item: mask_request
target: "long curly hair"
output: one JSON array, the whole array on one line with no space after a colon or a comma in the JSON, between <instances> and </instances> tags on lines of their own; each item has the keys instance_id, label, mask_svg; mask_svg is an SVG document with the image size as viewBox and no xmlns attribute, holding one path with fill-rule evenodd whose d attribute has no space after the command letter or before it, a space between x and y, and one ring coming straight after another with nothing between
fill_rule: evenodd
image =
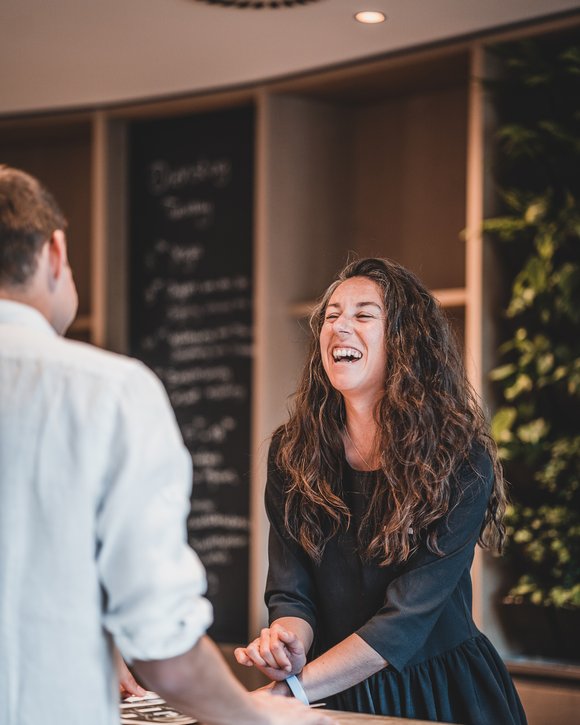
<instances>
[{"instance_id":1,"label":"long curly hair","mask_svg":"<svg viewBox=\"0 0 580 725\"><path fill-rule=\"evenodd\" d=\"M288 481L284 519L289 533L315 562L320 562L326 543L341 527L350 525L350 512L340 495L344 456L343 434L346 417L343 396L332 387L323 367L319 339L329 301L336 288L348 278L365 277L380 287L385 311L386 370L384 391L375 411L380 462L366 511L357 533L359 550L364 560L376 560L383 566L405 562L423 539L430 550L440 555L435 524L456 504L453 475L468 460L473 444L479 444L489 453L496 478L479 536L481 546L501 551L505 534L502 518L506 505L505 485L496 449L475 394L467 379L460 349L448 322L437 302L415 275L390 259L370 258L353 261L344 268L323 295L309 319L312 336L309 354L290 412L289 420L274 433L278 443L275 462Z\"/></svg>"}]
</instances>

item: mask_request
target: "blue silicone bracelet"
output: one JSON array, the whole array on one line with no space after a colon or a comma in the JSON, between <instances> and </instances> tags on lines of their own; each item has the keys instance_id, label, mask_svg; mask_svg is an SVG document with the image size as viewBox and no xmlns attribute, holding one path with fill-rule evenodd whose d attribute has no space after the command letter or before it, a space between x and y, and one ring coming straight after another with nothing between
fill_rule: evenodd
<instances>
[{"instance_id":1,"label":"blue silicone bracelet","mask_svg":"<svg viewBox=\"0 0 580 725\"><path fill-rule=\"evenodd\" d=\"M310 704L302 685L296 675L291 675L284 680L290 689L294 697L306 705Z\"/></svg>"}]
</instances>

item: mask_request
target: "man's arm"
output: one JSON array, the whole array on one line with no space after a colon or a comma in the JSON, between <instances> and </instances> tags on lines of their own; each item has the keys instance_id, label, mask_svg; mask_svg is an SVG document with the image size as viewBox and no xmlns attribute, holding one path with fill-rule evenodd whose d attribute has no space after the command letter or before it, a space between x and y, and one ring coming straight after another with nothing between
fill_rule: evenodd
<instances>
[{"instance_id":1,"label":"man's arm","mask_svg":"<svg viewBox=\"0 0 580 725\"><path fill-rule=\"evenodd\" d=\"M97 516L97 564L103 588L107 595L103 621L124 658L133 665L139 678L174 707L210 725L296 725L331 725L333 721L294 702L280 709L280 699L270 695L250 696L235 679L214 645L204 634L212 620L210 603L204 598L205 576L200 560L186 543L186 524L191 486L191 457L184 446L166 395L158 379L141 366L132 364L118 394L108 450L107 486L101 498Z\"/></svg>"},{"instance_id":2,"label":"man's arm","mask_svg":"<svg viewBox=\"0 0 580 725\"><path fill-rule=\"evenodd\" d=\"M136 672L143 682L176 709L209 725L297 725L333 725L333 720L316 710L309 710L295 700L276 698L266 693L251 696L234 677L214 644L208 637L204 636L187 653L166 660L146 661L134 660L133 665Z\"/></svg>"}]
</instances>

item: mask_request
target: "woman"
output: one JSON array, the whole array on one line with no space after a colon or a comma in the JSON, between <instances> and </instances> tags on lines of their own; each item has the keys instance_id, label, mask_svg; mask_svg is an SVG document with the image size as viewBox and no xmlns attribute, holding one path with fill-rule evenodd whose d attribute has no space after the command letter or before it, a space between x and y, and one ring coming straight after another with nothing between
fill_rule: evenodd
<instances>
[{"instance_id":1,"label":"woman","mask_svg":"<svg viewBox=\"0 0 580 725\"><path fill-rule=\"evenodd\" d=\"M290 418L273 436L269 457L266 503L270 523L269 568L266 596L271 625L246 647L235 651L239 663L259 668L274 681L270 686L275 694L291 695L284 678L296 674L309 701L324 700L334 709L479 725L526 723L525 716L508 673L491 644L472 621L470 568L476 544L500 549L505 534L501 519L507 502L500 466L480 409L467 382L461 358L447 323L435 300L413 274L388 259L365 259L349 264L328 289L310 319L314 339Z\"/></svg>"}]
</instances>

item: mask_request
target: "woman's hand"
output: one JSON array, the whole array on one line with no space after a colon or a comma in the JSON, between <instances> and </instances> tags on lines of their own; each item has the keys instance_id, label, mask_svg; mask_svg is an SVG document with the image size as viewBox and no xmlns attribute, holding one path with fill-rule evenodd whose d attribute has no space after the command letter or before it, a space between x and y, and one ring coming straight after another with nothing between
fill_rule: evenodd
<instances>
[{"instance_id":1,"label":"woman's hand","mask_svg":"<svg viewBox=\"0 0 580 725\"><path fill-rule=\"evenodd\" d=\"M304 645L296 634L275 623L269 628L263 629L260 636L244 648L237 648L234 652L237 662L247 667L255 666L270 679L276 681L282 681L291 675L300 673L306 663L306 653Z\"/></svg>"}]
</instances>

